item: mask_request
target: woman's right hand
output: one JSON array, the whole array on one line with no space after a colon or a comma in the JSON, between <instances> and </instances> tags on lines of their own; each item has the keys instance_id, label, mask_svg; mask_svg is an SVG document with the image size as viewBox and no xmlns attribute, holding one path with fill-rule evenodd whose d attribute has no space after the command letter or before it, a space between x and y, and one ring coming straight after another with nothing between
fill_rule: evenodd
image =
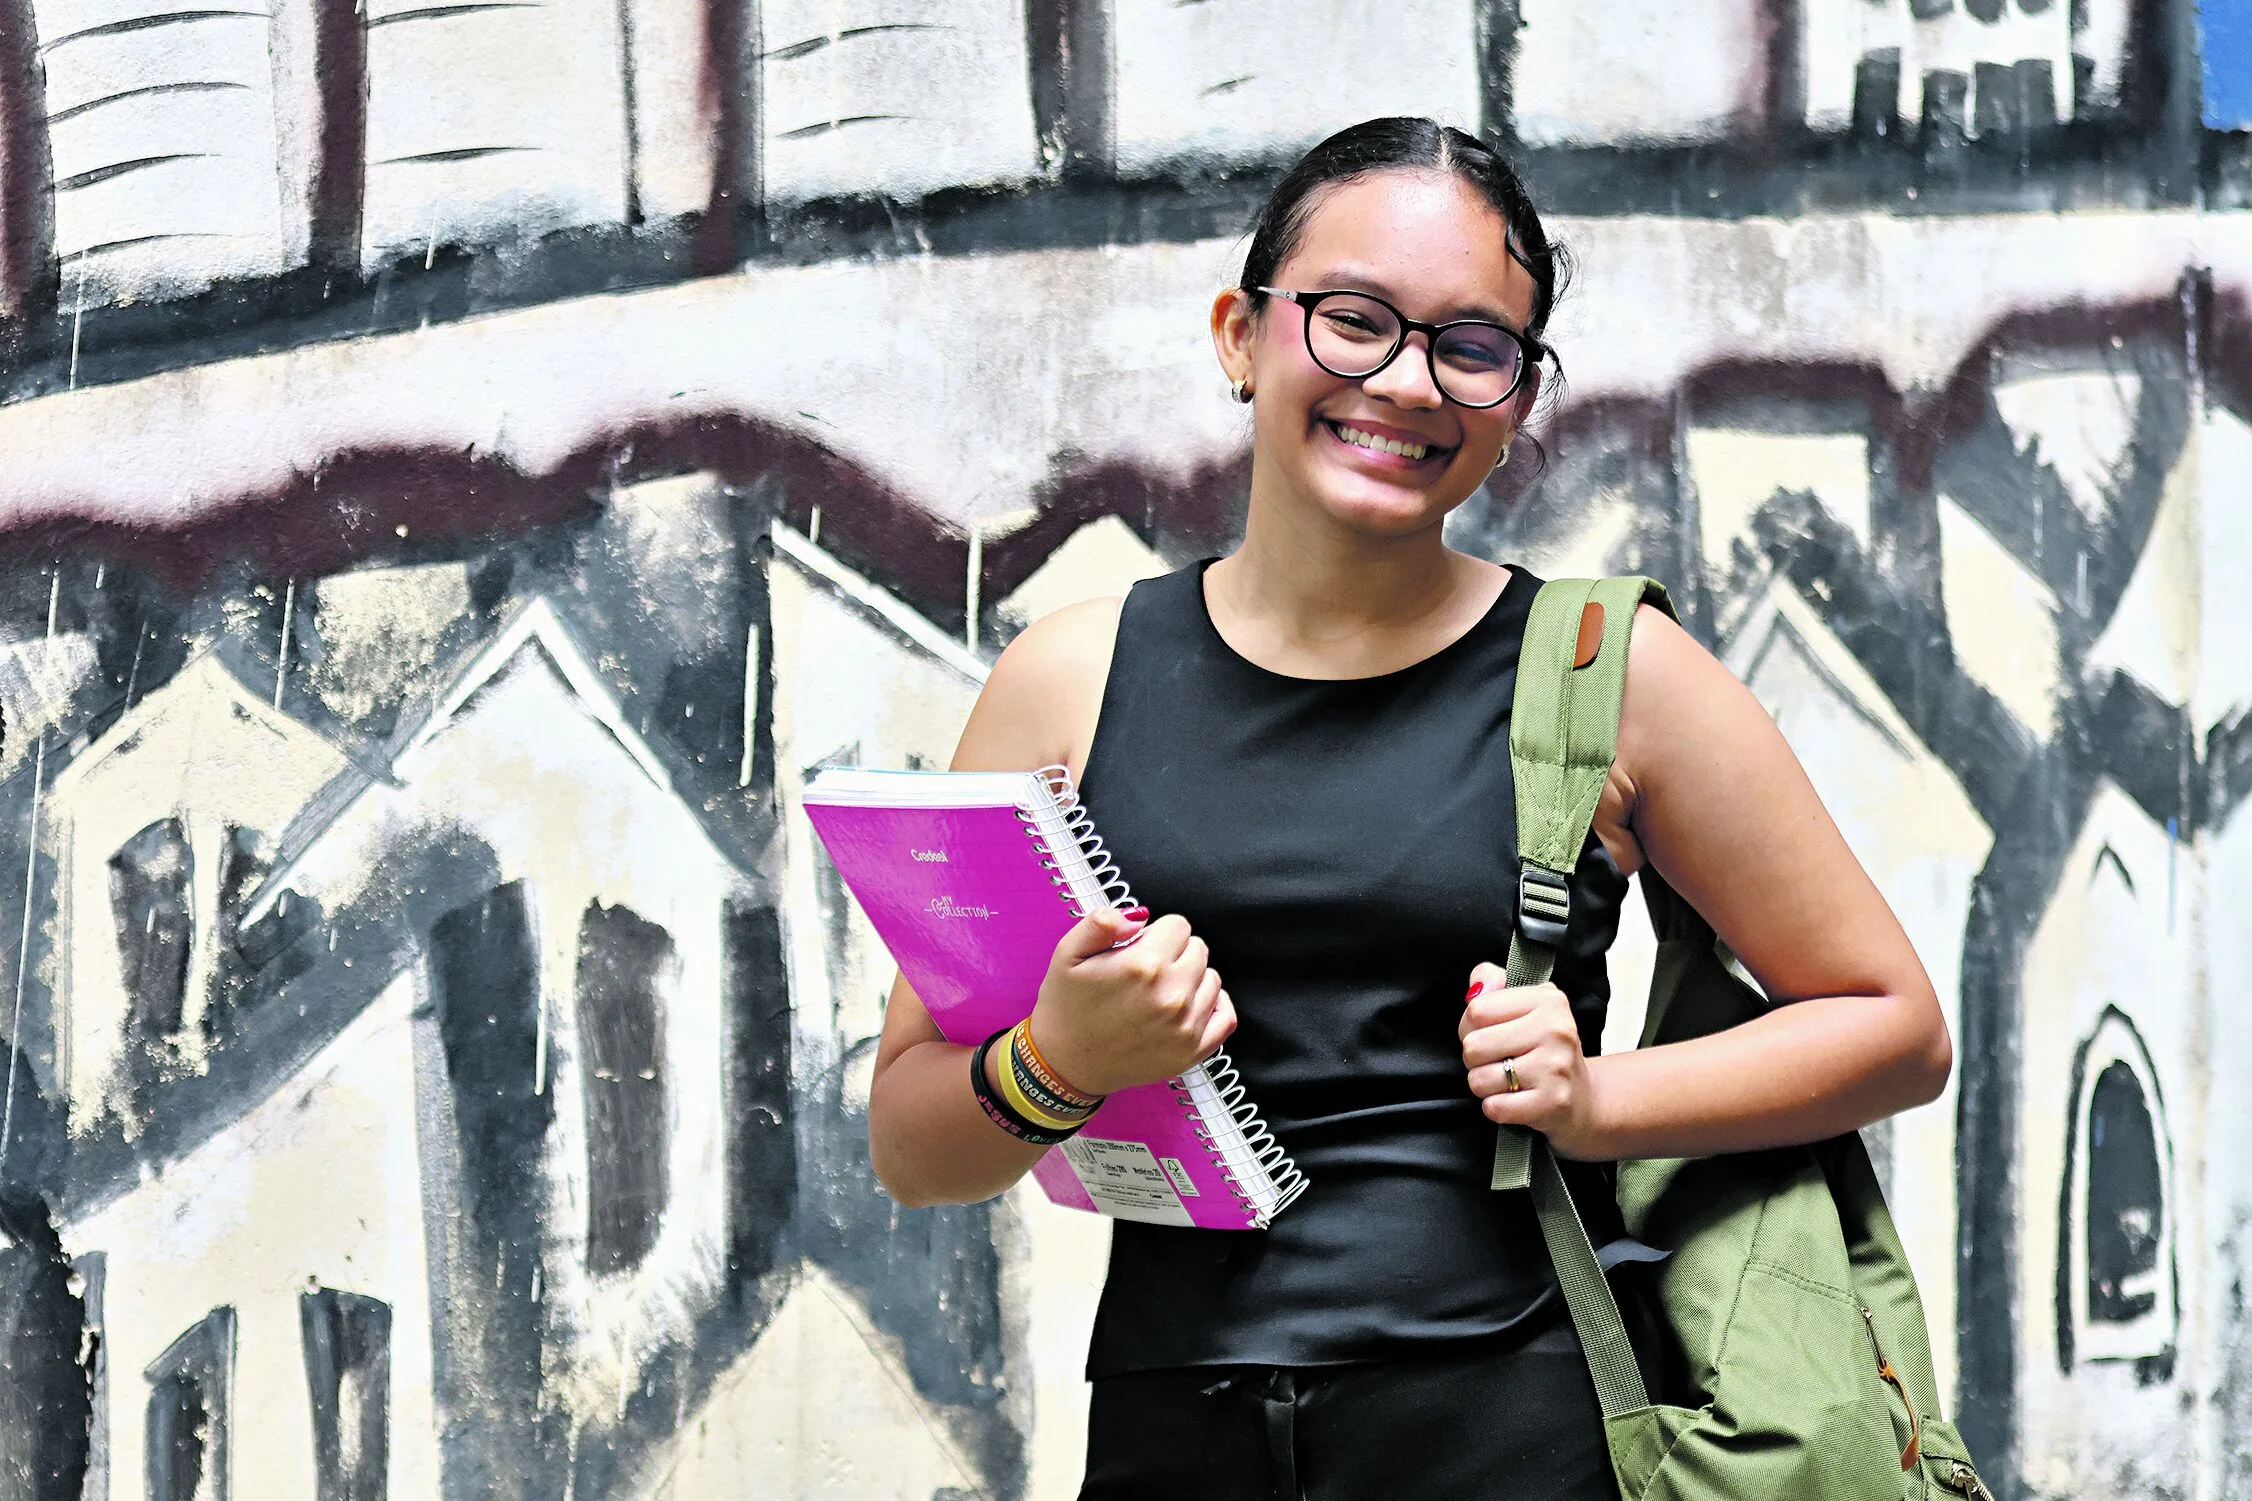
<instances>
[{"instance_id":1,"label":"woman's right hand","mask_svg":"<svg viewBox=\"0 0 2252 1501\"><path fill-rule=\"evenodd\" d=\"M1082 919L1059 940L1031 1019L1034 1045L1067 1085L1097 1095L1174 1076L1215 1052L1236 1027L1236 1012L1216 970L1209 967L1207 947L1180 915L1167 915L1149 922L1145 909L1102 908Z\"/></svg>"}]
</instances>

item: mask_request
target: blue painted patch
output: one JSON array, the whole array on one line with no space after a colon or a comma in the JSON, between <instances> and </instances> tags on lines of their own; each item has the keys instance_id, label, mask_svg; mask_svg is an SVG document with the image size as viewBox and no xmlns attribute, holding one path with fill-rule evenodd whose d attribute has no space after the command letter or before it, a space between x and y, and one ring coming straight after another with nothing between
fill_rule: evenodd
<instances>
[{"instance_id":1,"label":"blue painted patch","mask_svg":"<svg viewBox=\"0 0 2252 1501\"><path fill-rule=\"evenodd\" d=\"M2211 128L2234 130L2252 128L2252 0L2201 0L2200 17L2204 83L2204 123Z\"/></svg>"}]
</instances>

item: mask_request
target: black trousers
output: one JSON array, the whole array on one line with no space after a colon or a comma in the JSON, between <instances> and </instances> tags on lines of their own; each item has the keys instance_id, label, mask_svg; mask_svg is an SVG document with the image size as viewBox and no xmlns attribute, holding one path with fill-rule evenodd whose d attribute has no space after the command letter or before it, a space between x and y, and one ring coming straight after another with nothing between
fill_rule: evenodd
<instances>
[{"instance_id":1,"label":"black trousers","mask_svg":"<svg viewBox=\"0 0 2252 1501\"><path fill-rule=\"evenodd\" d=\"M1079 1501L1459 1501L1506 1498L1518 1501L1618 1501L1598 1402L1570 1321L1558 1318L1533 1337L1504 1344L1485 1341L1439 1353L1371 1363L1313 1367L1213 1366L1110 1376L1093 1381L1087 1472Z\"/></svg>"}]
</instances>

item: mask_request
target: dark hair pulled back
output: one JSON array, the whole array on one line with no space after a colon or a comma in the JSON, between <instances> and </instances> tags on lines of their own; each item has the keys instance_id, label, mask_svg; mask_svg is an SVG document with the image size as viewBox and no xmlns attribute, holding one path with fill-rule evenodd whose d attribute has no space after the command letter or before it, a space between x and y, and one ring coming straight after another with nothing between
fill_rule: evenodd
<instances>
[{"instance_id":1,"label":"dark hair pulled back","mask_svg":"<svg viewBox=\"0 0 2252 1501\"><path fill-rule=\"evenodd\" d=\"M1536 292L1527 333L1540 338L1570 272L1569 254L1550 240L1515 168L1488 144L1465 132L1419 117L1384 117L1364 121L1333 134L1310 149L1276 185L1254 226L1239 286L1258 301L1260 287L1273 284L1277 269L1295 249L1323 190L1384 169L1417 168L1448 173L1474 186L1499 214L1507 228L1510 252L1534 278Z\"/></svg>"}]
</instances>

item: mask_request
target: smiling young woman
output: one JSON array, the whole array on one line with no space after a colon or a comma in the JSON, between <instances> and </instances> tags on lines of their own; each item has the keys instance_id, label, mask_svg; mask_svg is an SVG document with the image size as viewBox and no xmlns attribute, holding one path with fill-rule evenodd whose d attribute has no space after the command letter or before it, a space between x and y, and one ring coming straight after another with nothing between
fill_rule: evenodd
<instances>
[{"instance_id":1,"label":"smiling young woman","mask_svg":"<svg viewBox=\"0 0 2252 1501\"><path fill-rule=\"evenodd\" d=\"M1952 1062L1943 1016L1915 953L1757 701L1671 620L1645 609L1633 639L1617 760L1581 861L1552 984L1509 989L1497 964L1509 946L1517 868L1508 738L1517 653L1537 579L1445 547L1441 524L1505 459L1538 393L1559 261L1513 169L1477 139L1423 120L1387 118L1323 141L1281 181L1255 229L1241 281L1215 299L1211 328L1222 372L1254 413L1254 455L1245 538L1236 552L1039 621L1004 652L970 718L954 764L965 770L1070 766L1109 847L1155 913L1093 915L1060 944L1029 1025L1043 1066L1077 1098L1170 1076L1226 1041L1253 1098L1313 1186L1268 1232L1226 1233L1119 1222L1091 1345L1087 1498L1615 1496L1596 1398L1525 1194L1489 1190L1495 1121L1537 1128L1569 1163L1592 1232L1617 1234L1603 1163L1625 1156L1695 1155L1822 1139L1935 1097ZM870 1102L871 1149L886 1187L909 1204L985 1199L1014 1183L1042 1152L993 1123L970 1087L968 1050L948 1045L904 984L888 1011ZM1607 949L1631 872L1647 861L1707 918L1779 1006L1721 1036L1601 1058ZM1643 1351L1654 1390L1666 1382L1662 1332Z\"/></svg>"}]
</instances>

